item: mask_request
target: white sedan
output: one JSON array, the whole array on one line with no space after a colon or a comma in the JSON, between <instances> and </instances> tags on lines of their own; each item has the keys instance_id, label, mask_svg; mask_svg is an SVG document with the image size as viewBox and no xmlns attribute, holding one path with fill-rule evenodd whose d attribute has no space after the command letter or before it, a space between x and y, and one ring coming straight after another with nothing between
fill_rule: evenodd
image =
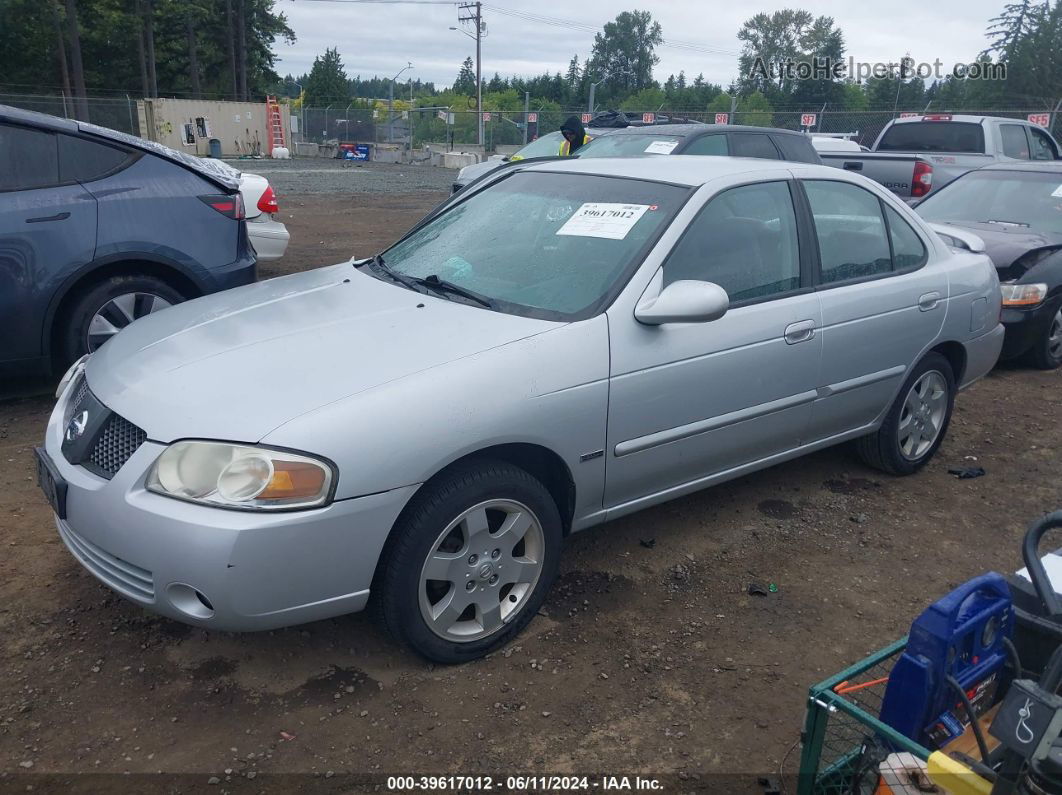
<instances>
[{"instance_id":1,"label":"white sedan","mask_svg":"<svg viewBox=\"0 0 1062 795\"><path fill-rule=\"evenodd\" d=\"M276 260L281 258L285 253L290 237L289 233L283 223L277 220L279 209L276 194L266 178L256 174L240 173L240 190L244 201L248 233L259 262Z\"/></svg>"}]
</instances>

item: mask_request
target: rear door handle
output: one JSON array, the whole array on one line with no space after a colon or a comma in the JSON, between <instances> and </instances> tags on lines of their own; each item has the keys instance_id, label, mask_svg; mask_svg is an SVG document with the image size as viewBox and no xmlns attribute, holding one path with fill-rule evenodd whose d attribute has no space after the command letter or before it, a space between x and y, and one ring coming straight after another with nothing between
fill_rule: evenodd
<instances>
[{"instance_id":1,"label":"rear door handle","mask_svg":"<svg viewBox=\"0 0 1062 795\"><path fill-rule=\"evenodd\" d=\"M70 217L70 212L61 212L52 216L44 217L39 217L26 219L26 223L36 223L65 220Z\"/></svg>"},{"instance_id":2,"label":"rear door handle","mask_svg":"<svg viewBox=\"0 0 1062 795\"><path fill-rule=\"evenodd\" d=\"M793 323L785 327L784 338L787 344L795 344L807 341L813 338L815 333L815 320L806 320Z\"/></svg>"},{"instance_id":3,"label":"rear door handle","mask_svg":"<svg viewBox=\"0 0 1062 795\"><path fill-rule=\"evenodd\" d=\"M918 304L920 311L929 311L935 308L939 305L941 297L939 292L934 291L922 295L919 299Z\"/></svg>"}]
</instances>

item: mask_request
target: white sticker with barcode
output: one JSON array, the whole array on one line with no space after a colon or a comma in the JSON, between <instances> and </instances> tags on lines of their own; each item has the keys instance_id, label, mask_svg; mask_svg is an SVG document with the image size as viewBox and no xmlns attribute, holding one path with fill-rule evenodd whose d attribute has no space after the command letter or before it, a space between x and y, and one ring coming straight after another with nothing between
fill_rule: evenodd
<instances>
[{"instance_id":1,"label":"white sticker with barcode","mask_svg":"<svg viewBox=\"0 0 1062 795\"><path fill-rule=\"evenodd\" d=\"M658 140L660 141L654 141L647 146L644 151L645 153L662 154L669 154L677 147L678 143L677 141Z\"/></svg>"},{"instance_id":2,"label":"white sticker with barcode","mask_svg":"<svg viewBox=\"0 0 1062 795\"><path fill-rule=\"evenodd\" d=\"M1052 192L1051 196L1054 197L1062 198L1062 185L1060 185Z\"/></svg>"},{"instance_id":3,"label":"white sticker with barcode","mask_svg":"<svg viewBox=\"0 0 1062 795\"><path fill-rule=\"evenodd\" d=\"M583 203L555 234L614 239L619 240L625 238L629 232L650 206L642 204L602 203Z\"/></svg>"}]
</instances>

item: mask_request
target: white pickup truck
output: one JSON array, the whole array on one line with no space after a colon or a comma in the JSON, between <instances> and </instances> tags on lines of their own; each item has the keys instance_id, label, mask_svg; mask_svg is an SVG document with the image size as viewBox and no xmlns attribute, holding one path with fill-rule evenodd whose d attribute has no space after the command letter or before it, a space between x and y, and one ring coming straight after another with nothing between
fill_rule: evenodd
<instances>
[{"instance_id":1,"label":"white pickup truck","mask_svg":"<svg viewBox=\"0 0 1062 795\"><path fill-rule=\"evenodd\" d=\"M1061 159L1059 145L1045 129L1022 119L937 113L894 119L883 129L869 152L819 151L824 164L858 172L880 183L907 201L918 200L969 171L995 163Z\"/></svg>"}]
</instances>

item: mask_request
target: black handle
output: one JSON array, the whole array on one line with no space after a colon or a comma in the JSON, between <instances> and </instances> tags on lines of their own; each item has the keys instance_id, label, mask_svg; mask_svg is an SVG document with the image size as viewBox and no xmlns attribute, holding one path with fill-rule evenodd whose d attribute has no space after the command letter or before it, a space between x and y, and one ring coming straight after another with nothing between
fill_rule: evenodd
<instances>
[{"instance_id":1,"label":"black handle","mask_svg":"<svg viewBox=\"0 0 1062 795\"><path fill-rule=\"evenodd\" d=\"M1029 528L1023 540L1022 553L1031 582L1045 609L1048 616L1053 617L1062 616L1062 605L1045 570L1039 555L1038 547L1044 535L1050 530L1062 527L1062 511L1055 511L1035 521Z\"/></svg>"},{"instance_id":2,"label":"black handle","mask_svg":"<svg viewBox=\"0 0 1062 795\"><path fill-rule=\"evenodd\" d=\"M65 220L70 217L70 212L61 212L51 216L25 219L27 223L36 223Z\"/></svg>"},{"instance_id":3,"label":"black handle","mask_svg":"<svg viewBox=\"0 0 1062 795\"><path fill-rule=\"evenodd\" d=\"M843 170L863 171L863 163L858 161L847 161L843 163Z\"/></svg>"}]
</instances>

